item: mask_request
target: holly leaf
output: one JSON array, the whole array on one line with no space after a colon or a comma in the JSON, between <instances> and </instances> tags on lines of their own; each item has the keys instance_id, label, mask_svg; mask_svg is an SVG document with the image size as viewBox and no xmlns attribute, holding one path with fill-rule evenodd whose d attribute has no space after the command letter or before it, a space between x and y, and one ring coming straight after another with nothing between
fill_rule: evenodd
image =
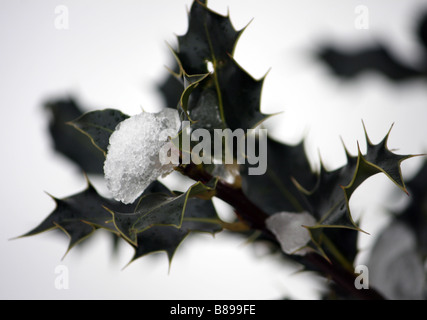
<instances>
[{"instance_id":1,"label":"holly leaf","mask_svg":"<svg viewBox=\"0 0 427 320\"><path fill-rule=\"evenodd\" d=\"M172 226L178 228L183 228L184 216L190 197L206 197L206 195L213 196L214 189L207 185L197 182L184 193L180 194L151 193L141 197L134 211L129 213L108 209L113 216L113 220L116 227L124 238L134 246L138 246L137 235L155 226ZM189 215L190 220L187 221L187 225L193 223L193 227L197 223L201 224L220 223L218 219L214 218L204 217L203 214L208 214L200 211L197 216ZM191 206L196 205L194 202Z\"/></svg>"},{"instance_id":2,"label":"holly leaf","mask_svg":"<svg viewBox=\"0 0 427 320\"><path fill-rule=\"evenodd\" d=\"M383 75L393 81L398 82L426 76L424 71L415 69L398 60L392 53L381 45L378 46L370 48L362 49L356 52L346 52L333 47L326 47L319 51L318 56L319 59L328 66L335 76L346 79L352 79L365 72L375 72Z\"/></svg>"},{"instance_id":3,"label":"holly leaf","mask_svg":"<svg viewBox=\"0 0 427 320\"><path fill-rule=\"evenodd\" d=\"M242 189L246 196L251 200L266 213L271 215L281 211L298 212L305 210L302 195L292 180L295 179L307 188L311 188L316 183L316 175L312 171L305 152L303 143L292 146L277 141L267 136L267 169L265 175L249 175L248 170L251 165L247 164L241 166Z\"/></svg>"},{"instance_id":4,"label":"holly leaf","mask_svg":"<svg viewBox=\"0 0 427 320\"><path fill-rule=\"evenodd\" d=\"M70 238L70 240L67 252L71 250L74 246L90 236L96 229L101 228L105 229L118 235L120 233L115 229L110 213L102 207L107 205L118 209L121 205L99 195L95 189L89 182L87 188L83 191L68 197L61 199L51 196L56 203L56 207L52 213L42 222L36 227L21 237L23 237L35 235L46 231L59 228L62 231Z\"/></svg>"},{"instance_id":5,"label":"holly leaf","mask_svg":"<svg viewBox=\"0 0 427 320\"><path fill-rule=\"evenodd\" d=\"M167 255L170 263L175 252L184 239L192 232L205 232L214 234L222 230L221 223L211 200L205 200L196 198L192 198L187 200L187 205L181 227L177 228L173 226L154 226L137 235L137 241L138 245L134 247L135 253L130 263L141 257L154 252L164 251Z\"/></svg>"},{"instance_id":6,"label":"holly leaf","mask_svg":"<svg viewBox=\"0 0 427 320\"><path fill-rule=\"evenodd\" d=\"M264 78L257 80L250 75L236 62L232 56L228 55L224 60L223 65L215 70L217 73L217 89L224 112L225 121L228 127L233 130L241 128L245 130L255 127L270 116L262 114L260 110L261 94Z\"/></svg>"},{"instance_id":7,"label":"holly leaf","mask_svg":"<svg viewBox=\"0 0 427 320\"><path fill-rule=\"evenodd\" d=\"M190 198L188 201L181 229L191 231L202 232L214 234L222 230L222 226L223 224L216 212L216 210L211 200L204 199L198 198Z\"/></svg>"},{"instance_id":8,"label":"holly leaf","mask_svg":"<svg viewBox=\"0 0 427 320\"><path fill-rule=\"evenodd\" d=\"M173 226L180 227L182 222L183 213L185 210L185 205L187 201L188 193L177 196L171 196L159 193L153 193L142 198L135 211L131 213L112 212L115 225L125 239L136 246L137 244L137 234L142 232L156 225Z\"/></svg>"},{"instance_id":9,"label":"holly leaf","mask_svg":"<svg viewBox=\"0 0 427 320\"><path fill-rule=\"evenodd\" d=\"M189 230L185 229L181 229L170 226L153 226L153 227L137 235L137 240L138 246L134 246L135 251L134 255L129 263L130 263L146 255L151 254L157 252L166 252L170 263L176 251L179 246L187 236L189 234Z\"/></svg>"},{"instance_id":10,"label":"holly leaf","mask_svg":"<svg viewBox=\"0 0 427 320\"><path fill-rule=\"evenodd\" d=\"M214 129L223 129L225 126L219 105L217 92L212 82L212 78L207 74L205 75L200 75L192 76L184 75L185 78L186 88L183 93L180 101L182 108L188 113L188 118L192 123L192 129L195 130L201 128L208 130L212 133Z\"/></svg>"},{"instance_id":11,"label":"holly leaf","mask_svg":"<svg viewBox=\"0 0 427 320\"><path fill-rule=\"evenodd\" d=\"M243 31L235 31L228 16L222 16L208 9L205 3L195 0L192 6L189 17L189 26L186 34L178 37L179 48L175 54L183 76L184 82L190 78L188 75L199 77L189 85L185 85L185 90L182 96L181 107L189 113L189 118L195 121L197 126L208 129L225 128L246 130L256 126L268 117L260 112L260 96L264 79L256 80L240 67L232 57L235 46L240 35ZM208 63L212 65L212 70L208 70Z\"/></svg>"},{"instance_id":12,"label":"holly leaf","mask_svg":"<svg viewBox=\"0 0 427 320\"><path fill-rule=\"evenodd\" d=\"M369 48L359 49L356 51L350 52L331 46L325 46L316 53L317 58L327 65L336 76L345 79L351 79L365 72L373 72L381 74L385 76L392 81L399 82L424 77L427 75L426 64L421 64L417 69L410 66L401 61L388 49L380 43ZM415 35L424 50L424 57L427 53L427 14L423 13L420 17L415 30Z\"/></svg>"},{"instance_id":13,"label":"holly leaf","mask_svg":"<svg viewBox=\"0 0 427 320\"><path fill-rule=\"evenodd\" d=\"M87 238L96 230L100 228L107 230L118 236L120 233L115 227L110 212L104 208L108 207L113 210L124 211L128 210L130 211L135 209L137 203L126 205L115 200L102 197L96 190L86 177L87 185L86 189L80 192L65 198L61 199L51 196L56 205L55 209L35 228L20 237L26 237L36 235L51 230L58 229L64 232L70 239L67 252ZM151 193L166 192L171 192L164 185L157 181L153 181L147 188L141 196Z\"/></svg>"},{"instance_id":14,"label":"holly leaf","mask_svg":"<svg viewBox=\"0 0 427 320\"><path fill-rule=\"evenodd\" d=\"M87 136L96 148L97 148L106 156L110 136L114 131L118 124L128 118L130 117L122 113L121 111L113 109L106 109L104 110L94 111L86 113L68 123Z\"/></svg>"},{"instance_id":15,"label":"holly leaf","mask_svg":"<svg viewBox=\"0 0 427 320\"><path fill-rule=\"evenodd\" d=\"M233 54L234 49L239 38L243 30L239 31L235 30L228 16L223 16L210 10L207 6L205 1L195 0L192 5L189 15L188 29L186 34L178 37L178 48L176 55L179 60L181 67L189 74L205 74L209 72L207 66L207 61L217 64L222 64L229 54Z\"/></svg>"},{"instance_id":16,"label":"holly leaf","mask_svg":"<svg viewBox=\"0 0 427 320\"><path fill-rule=\"evenodd\" d=\"M159 91L164 102L164 107L173 108L177 106L181 96L184 89L183 83L181 81L179 73L180 72L178 64L177 65L176 60L174 66L171 71L170 69L164 80L159 84L157 86L158 91Z\"/></svg>"},{"instance_id":17,"label":"holly leaf","mask_svg":"<svg viewBox=\"0 0 427 320\"><path fill-rule=\"evenodd\" d=\"M354 270L354 264L357 254L359 253L358 248L358 240L359 232L355 230L344 228L326 228L322 230L324 235L324 240L326 238L332 245L328 245L324 247L325 253L328 257L333 256L339 254L336 258L340 259L341 264L349 270L353 272Z\"/></svg>"},{"instance_id":18,"label":"holly leaf","mask_svg":"<svg viewBox=\"0 0 427 320\"><path fill-rule=\"evenodd\" d=\"M67 99L45 102L45 108L50 112L51 116L49 124L49 131L55 150L63 155L80 167L85 173L103 174L104 155L94 148L89 139L85 135L65 123L79 117L84 113L82 109L72 98Z\"/></svg>"},{"instance_id":19,"label":"holly leaf","mask_svg":"<svg viewBox=\"0 0 427 320\"><path fill-rule=\"evenodd\" d=\"M406 188L401 174L400 165L403 160L413 157L412 155L399 155L392 152L387 148L387 142L390 132L390 130L380 143L374 144L370 141L365 128L365 133L367 144L367 151L364 156L358 147L358 156L351 156L346 149L347 159L347 165L333 171L326 171L322 165L316 186L310 192L300 186L298 187L304 195L309 211L318 221L316 225L311 227L307 227L311 234L312 240L319 249L324 241L323 228L346 228L361 231L352 218L349 205L349 200L356 189L368 178L378 173L383 173L402 190L406 192Z\"/></svg>"}]
</instances>

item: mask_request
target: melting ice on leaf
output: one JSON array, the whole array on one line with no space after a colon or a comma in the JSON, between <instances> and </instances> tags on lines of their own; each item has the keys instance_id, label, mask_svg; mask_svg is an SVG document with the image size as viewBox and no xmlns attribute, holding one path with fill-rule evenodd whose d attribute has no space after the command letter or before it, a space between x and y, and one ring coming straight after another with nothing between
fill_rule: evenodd
<instances>
[{"instance_id":1,"label":"melting ice on leaf","mask_svg":"<svg viewBox=\"0 0 427 320\"><path fill-rule=\"evenodd\" d=\"M114 198L125 203L132 203L145 189L148 185L159 177L170 173L177 164L171 163L163 164L159 156L160 151L168 142L168 136L172 137L176 136L181 126L181 122L177 110L168 108L156 113L152 113L144 112L129 118L119 123L109 140L108 150L104 166L104 172L108 188L112 193Z\"/></svg>"},{"instance_id":2,"label":"melting ice on leaf","mask_svg":"<svg viewBox=\"0 0 427 320\"><path fill-rule=\"evenodd\" d=\"M315 218L306 212L295 213L285 212L281 212L271 215L266 221L266 226L276 237L283 251L288 254L304 254L306 251L302 249L307 245L310 240L310 235L305 226L313 226L316 222Z\"/></svg>"}]
</instances>

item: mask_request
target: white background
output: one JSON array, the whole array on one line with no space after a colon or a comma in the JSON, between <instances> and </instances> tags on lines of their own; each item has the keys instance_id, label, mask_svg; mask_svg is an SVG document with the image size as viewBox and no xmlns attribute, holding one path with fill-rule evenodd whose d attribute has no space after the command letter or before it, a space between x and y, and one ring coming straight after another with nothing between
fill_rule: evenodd
<instances>
[{"instance_id":1,"label":"white background","mask_svg":"<svg viewBox=\"0 0 427 320\"><path fill-rule=\"evenodd\" d=\"M284 297L316 299L319 293L319 281L311 282L308 274L291 274L295 268L280 263L276 257L259 253L240 239L221 234L214 238L207 235L191 235L178 250L169 271L166 255L161 253L138 260L122 270L132 256L132 250L124 245L117 257L112 256L110 239L100 231L81 249L74 249L62 260L68 240L53 233L15 240L8 240L32 229L53 210L54 204L45 191L59 198L81 191L86 183L74 165L52 151L47 130L48 120L41 107L45 99L72 95L82 104L93 109L112 107L132 115L144 110L157 110L162 102L155 88L165 75L164 65L171 65L172 59L165 42L176 44L174 34L184 34L187 27L186 10L192 1L163 0L151 1L123 0L61 1L1 0L0 5L0 60L1 156L0 299L276 299ZM256 78L260 78L271 68L265 82L262 98L262 110L266 113L284 111L281 115L269 120L266 125L273 137L292 144L305 137L313 168L318 165L318 152L329 169L345 164L340 135L351 152L356 152L356 140L364 147L362 118L373 142L378 142L395 122L388 145L402 153L422 153L427 151L426 132L427 98L426 83L418 80L396 86L379 75L365 74L352 83L345 83L329 76L328 69L315 61L311 55L318 45L326 41L354 48L381 41L410 65L420 59L420 49L412 32L425 1L407 0L345 1L335 0L263 1L211 0L208 6L225 15L229 9L233 23L238 30L254 18L239 41L235 55L238 62ZM372 235L363 236L360 245L364 253L387 217L385 209L402 203L403 198L394 185L382 176L374 176L356 192L351 202L354 215L362 218L362 227ZM64 4L69 10L70 30L57 30L54 25L55 7ZM366 5L369 10L369 30L357 30L354 26L356 5ZM55 267L65 265L69 271L69 290L55 289ZM421 163L421 159L412 159L403 164L404 177L410 178ZM95 182L102 190L102 181Z\"/></svg>"}]
</instances>

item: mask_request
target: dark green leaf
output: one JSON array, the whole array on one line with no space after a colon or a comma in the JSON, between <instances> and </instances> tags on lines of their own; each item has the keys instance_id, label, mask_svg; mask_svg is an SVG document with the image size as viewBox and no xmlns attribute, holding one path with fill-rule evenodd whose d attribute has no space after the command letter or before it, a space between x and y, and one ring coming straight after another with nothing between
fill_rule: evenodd
<instances>
[{"instance_id":1,"label":"dark green leaf","mask_svg":"<svg viewBox=\"0 0 427 320\"><path fill-rule=\"evenodd\" d=\"M221 117L221 113L218 100L218 95L213 83L212 77L208 75L203 75L199 76L184 76L191 81L187 85L181 99L181 104L183 108L188 114L189 118L192 122L192 130L203 128L213 133L213 129L223 129L225 125Z\"/></svg>"},{"instance_id":2,"label":"dark green leaf","mask_svg":"<svg viewBox=\"0 0 427 320\"><path fill-rule=\"evenodd\" d=\"M115 225L125 239L129 241L131 244L138 245L137 240L137 235L155 226L173 226L177 228L182 228L184 216L189 197L202 196L214 190L209 187L199 182L190 187L184 194L174 195L162 193L150 193L141 197L137 206L133 212L123 212L111 210L114 220ZM220 221L208 221L204 214L211 214L208 212L204 213L200 211L199 215L194 215L190 216L193 223L197 222L204 223L217 223ZM200 219L200 221L195 220Z\"/></svg>"},{"instance_id":3,"label":"dark green leaf","mask_svg":"<svg viewBox=\"0 0 427 320\"><path fill-rule=\"evenodd\" d=\"M398 82L422 77L426 74L423 71L415 69L401 61L396 57L387 49L380 44L370 48L365 48L354 52L350 52L330 46L324 48L317 54L319 59L329 67L335 76L346 79L351 79L366 72L375 72L383 75L393 81Z\"/></svg>"},{"instance_id":4,"label":"dark green leaf","mask_svg":"<svg viewBox=\"0 0 427 320\"><path fill-rule=\"evenodd\" d=\"M69 250L78 243L91 235L96 228L103 228L118 234L113 224L111 214L102 206L112 206L117 207L117 204L110 200L100 196L90 183L84 191L63 199L59 199L52 197L56 203L56 207L52 213L38 226L23 236L30 236L53 229L59 228L63 231L70 237Z\"/></svg>"},{"instance_id":5,"label":"dark green leaf","mask_svg":"<svg viewBox=\"0 0 427 320\"><path fill-rule=\"evenodd\" d=\"M241 174L242 180L242 188L247 197L268 214L272 214L283 211L298 212L305 210L303 200L300 192L296 187L292 180L294 178L307 188L311 188L316 183L316 176L312 171L305 152L303 143L294 146L283 144L269 137L267 139L267 172L263 175L248 175L248 165L242 166L242 170Z\"/></svg>"},{"instance_id":6,"label":"dark green leaf","mask_svg":"<svg viewBox=\"0 0 427 320\"><path fill-rule=\"evenodd\" d=\"M418 78L426 77L427 73L425 64L418 64L418 66L414 67L406 63L397 56L395 56L391 50L380 43L376 45L351 51L340 49L329 45L325 46L316 54L319 59L328 66L335 75L340 78L351 79L366 72L374 72L386 76L389 80L397 82L405 81ZM419 61L425 60L427 45L427 14L424 13L417 24L415 32L418 39L424 50L422 53L425 56Z\"/></svg>"},{"instance_id":7,"label":"dark green leaf","mask_svg":"<svg viewBox=\"0 0 427 320\"><path fill-rule=\"evenodd\" d=\"M131 211L135 209L136 204L126 205L116 201L100 196L92 185L88 181L88 186L85 190L81 192L63 199L59 199L52 197L56 203L56 207L52 213L38 226L22 236L32 236L50 230L58 228L68 235L70 239L68 251L73 247L91 235L96 229L101 228L105 229L119 236L119 231L115 228L112 217L109 211L104 208L107 207L111 210L126 211ZM169 192L169 190L158 181L154 181L147 189L142 196L152 192Z\"/></svg>"},{"instance_id":8,"label":"dark green leaf","mask_svg":"<svg viewBox=\"0 0 427 320\"><path fill-rule=\"evenodd\" d=\"M104 109L106 110L95 111L89 112L84 114L75 120L68 122L84 134L88 136L94 145L95 146L106 155L110 137L113 132L118 124L129 117L118 110L112 109Z\"/></svg>"},{"instance_id":9,"label":"dark green leaf","mask_svg":"<svg viewBox=\"0 0 427 320\"><path fill-rule=\"evenodd\" d=\"M348 202L352 193L364 180L373 175L380 172L377 168L368 164L360 153L354 168L350 162L345 166L339 169L332 171L326 171L322 166L317 185L311 192L305 192L311 214L318 219L319 223L317 227L324 226L338 226L358 229L351 216L348 206Z\"/></svg>"},{"instance_id":10,"label":"dark green leaf","mask_svg":"<svg viewBox=\"0 0 427 320\"><path fill-rule=\"evenodd\" d=\"M164 103L163 107L174 108L177 106L184 89L184 86L180 80L179 75L180 70L176 62L172 70L173 71L169 71L163 82L158 85L157 87L163 99Z\"/></svg>"},{"instance_id":11,"label":"dark green leaf","mask_svg":"<svg viewBox=\"0 0 427 320\"><path fill-rule=\"evenodd\" d=\"M400 169L401 161L413 157L408 155L398 155L387 149L387 141L390 131L380 143L373 145L366 134L367 146L367 154L363 156L359 148L357 157L352 156L346 151L348 161L346 165L334 171L326 171L322 166L316 187L309 192L300 187L300 189L305 196L309 211L318 221L317 225L307 228L310 230L314 243L320 246L322 239L322 231L317 229L328 228L347 228L356 230L360 230L353 220L349 206L349 202L350 198L356 189L368 178L378 173L384 173L401 189L406 191Z\"/></svg>"},{"instance_id":12,"label":"dark green leaf","mask_svg":"<svg viewBox=\"0 0 427 320\"><path fill-rule=\"evenodd\" d=\"M81 116L83 111L72 98L62 100L50 101L45 104L45 108L51 113L51 119L49 125L49 131L56 151L67 157L80 167L85 173L103 174L103 168L104 158L103 154L96 149L85 135L66 124L67 122L75 119Z\"/></svg>"},{"instance_id":13,"label":"dark green leaf","mask_svg":"<svg viewBox=\"0 0 427 320\"><path fill-rule=\"evenodd\" d=\"M135 212L127 213L114 212L113 216L115 225L125 239L133 244L137 245L137 234L142 232L156 225L174 226L179 227L181 226L183 214L184 212L188 194L187 193L177 196L171 196L159 193L154 193L141 198L140 203L139 203Z\"/></svg>"},{"instance_id":14,"label":"dark green leaf","mask_svg":"<svg viewBox=\"0 0 427 320\"><path fill-rule=\"evenodd\" d=\"M227 126L233 130L241 128L245 130L255 127L268 117L260 112L260 108L261 98L261 94L264 78L260 80L256 80L237 64L237 63L231 56L227 56L224 60L224 64L216 69L218 81L218 90L221 96L221 101Z\"/></svg>"},{"instance_id":15,"label":"dark green leaf","mask_svg":"<svg viewBox=\"0 0 427 320\"><path fill-rule=\"evenodd\" d=\"M190 12L188 32L183 36L178 37L179 49L175 54L178 60L184 80L191 80L189 76L203 78L186 85L181 101L182 108L189 113L190 118L196 122L196 126L211 129L220 128L241 129L245 130L254 127L267 118L260 111L260 103L263 80L255 80L247 72L242 69L232 57L235 45L242 31L235 31L228 16L222 16L209 10L206 5L196 0L193 4ZM210 75L207 66L208 62L212 64L212 69Z\"/></svg>"},{"instance_id":16,"label":"dark green leaf","mask_svg":"<svg viewBox=\"0 0 427 320\"><path fill-rule=\"evenodd\" d=\"M167 253L170 262L171 261L176 250L188 234L192 232L206 232L214 234L222 230L221 224L211 200L205 200L196 198L192 198L188 200L184 218L180 229L172 226L154 226L137 235L137 240L138 246L135 246L135 253L131 261L131 262L147 254L159 251L163 251Z\"/></svg>"},{"instance_id":17,"label":"dark green leaf","mask_svg":"<svg viewBox=\"0 0 427 320\"><path fill-rule=\"evenodd\" d=\"M339 260L339 263L350 271L353 271L354 267L354 263L357 255L359 253L358 248L358 240L359 232L356 230L345 228L322 228L321 231L321 239L317 239L317 243L321 244L324 251L327 257L335 257L335 260ZM312 235L316 233L313 231Z\"/></svg>"},{"instance_id":18,"label":"dark green leaf","mask_svg":"<svg viewBox=\"0 0 427 320\"><path fill-rule=\"evenodd\" d=\"M170 263L175 252L179 246L189 233L189 231L185 229L179 229L174 227L168 226L155 226L137 235L138 246L135 246L135 252L131 262L139 258L149 254L162 251L166 252Z\"/></svg>"},{"instance_id":19,"label":"dark green leaf","mask_svg":"<svg viewBox=\"0 0 427 320\"><path fill-rule=\"evenodd\" d=\"M234 49L238 39L242 31L235 31L228 16L224 16L212 11L206 6L205 1L195 0L192 5L189 16L189 24L187 34L178 37L178 50L176 54L183 69L189 74L205 74L208 72L207 65L207 61L218 64L222 64L229 54L233 54Z\"/></svg>"},{"instance_id":20,"label":"dark green leaf","mask_svg":"<svg viewBox=\"0 0 427 320\"><path fill-rule=\"evenodd\" d=\"M364 158L371 164L378 167L380 171L387 175L390 179L393 182L401 189L406 193L407 193L404 181L403 180L400 166L401 162L414 156L411 155L398 155L392 152L387 148L387 144L388 140L391 130L391 128L383 140L379 143L375 145L370 140L366 132L366 128L364 128L366 137L367 145L367 152Z\"/></svg>"},{"instance_id":21,"label":"dark green leaf","mask_svg":"<svg viewBox=\"0 0 427 320\"><path fill-rule=\"evenodd\" d=\"M208 200L196 198L190 198L187 203L187 205L181 229L190 231L205 232L214 234L222 230L221 221L218 216L216 212L215 208L211 200Z\"/></svg>"}]
</instances>

